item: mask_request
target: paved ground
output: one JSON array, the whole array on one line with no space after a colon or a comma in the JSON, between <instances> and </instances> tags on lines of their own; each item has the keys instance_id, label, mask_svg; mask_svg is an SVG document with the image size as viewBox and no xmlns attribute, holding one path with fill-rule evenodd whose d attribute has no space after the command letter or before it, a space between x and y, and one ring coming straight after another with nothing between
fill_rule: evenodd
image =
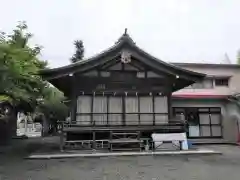
<instances>
[{"instance_id":1,"label":"paved ground","mask_svg":"<svg viewBox=\"0 0 240 180\"><path fill-rule=\"evenodd\" d=\"M191 179L198 180L228 180L226 179L236 180L240 180L240 148L236 146L220 146L218 145L206 147L218 150L223 151L224 155L204 156L165 156L167 157L159 156L119 157L89 158L66 159L50 160L29 160L23 159L27 154L41 148L42 143L33 143L36 141L27 140L28 142L21 146L20 144L16 149L18 153L14 150L10 150L6 153L2 153L0 156L0 180L6 179L15 180L26 180L30 179L35 180L80 180L138 180L142 179L149 180L187 180ZM29 141L31 145L29 147Z\"/></svg>"}]
</instances>

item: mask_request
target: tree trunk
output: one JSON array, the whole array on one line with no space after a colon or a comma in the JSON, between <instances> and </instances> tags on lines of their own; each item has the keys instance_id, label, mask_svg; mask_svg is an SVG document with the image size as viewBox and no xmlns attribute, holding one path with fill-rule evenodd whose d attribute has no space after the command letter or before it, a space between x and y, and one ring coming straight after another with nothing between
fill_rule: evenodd
<instances>
[{"instance_id":1,"label":"tree trunk","mask_svg":"<svg viewBox=\"0 0 240 180\"><path fill-rule=\"evenodd\" d=\"M11 137L12 137L11 134L11 127L9 123L8 122L8 118L3 118L5 119L0 119L0 145L8 145L6 144L10 143Z\"/></svg>"}]
</instances>

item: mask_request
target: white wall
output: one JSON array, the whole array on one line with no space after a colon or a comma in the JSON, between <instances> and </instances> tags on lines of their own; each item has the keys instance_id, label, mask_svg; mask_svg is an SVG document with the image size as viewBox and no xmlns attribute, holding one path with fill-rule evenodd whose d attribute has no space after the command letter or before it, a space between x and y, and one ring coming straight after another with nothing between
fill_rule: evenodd
<instances>
[{"instance_id":1,"label":"white wall","mask_svg":"<svg viewBox=\"0 0 240 180\"><path fill-rule=\"evenodd\" d=\"M240 93L240 85L239 81L240 77L240 68L232 67L223 67L225 66L219 67L211 67L213 66L205 67L199 67L196 65L189 66L191 65L189 65L185 67L183 64L182 68L193 71L206 74L209 76L230 76L229 82L229 86L216 86L212 89L182 89L174 93L176 94L181 93L201 93L206 92L204 93L209 93L217 95L231 95L236 93Z\"/></svg>"},{"instance_id":2,"label":"white wall","mask_svg":"<svg viewBox=\"0 0 240 180\"><path fill-rule=\"evenodd\" d=\"M225 130L227 133L225 135L227 139L231 139L230 140L235 142L238 141L238 134L240 131L239 127L240 121L240 113L239 108L234 102L230 102L225 105L227 115L226 116L226 120L223 122L225 123L224 126Z\"/></svg>"}]
</instances>

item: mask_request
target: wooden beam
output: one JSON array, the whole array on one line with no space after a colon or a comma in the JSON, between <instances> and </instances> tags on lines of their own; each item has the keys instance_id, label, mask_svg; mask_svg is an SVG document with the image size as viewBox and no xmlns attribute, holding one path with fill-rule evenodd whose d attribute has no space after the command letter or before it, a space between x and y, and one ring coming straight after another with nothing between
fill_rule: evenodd
<instances>
[{"instance_id":1,"label":"wooden beam","mask_svg":"<svg viewBox=\"0 0 240 180\"><path fill-rule=\"evenodd\" d=\"M173 116L172 111L172 95L170 92L167 96L168 108L168 116L169 120L171 120Z\"/></svg>"},{"instance_id":2,"label":"wooden beam","mask_svg":"<svg viewBox=\"0 0 240 180\"><path fill-rule=\"evenodd\" d=\"M140 98L137 94L138 104L138 125L140 125Z\"/></svg>"},{"instance_id":3,"label":"wooden beam","mask_svg":"<svg viewBox=\"0 0 240 180\"><path fill-rule=\"evenodd\" d=\"M140 64L133 58L132 57L131 66L132 66L136 68L140 71L144 71L145 69L145 65L141 64Z\"/></svg>"},{"instance_id":4,"label":"wooden beam","mask_svg":"<svg viewBox=\"0 0 240 180\"><path fill-rule=\"evenodd\" d=\"M109 124L109 96L106 96L107 100L107 127Z\"/></svg>"},{"instance_id":5,"label":"wooden beam","mask_svg":"<svg viewBox=\"0 0 240 180\"><path fill-rule=\"evenodd\" d=\"M155 97L152 93L152 97L153 109L153 125L155 125Z\"/></svg>"},{"instance_id":6,"label":"wooden beam","mask_svg":"<svg viewBox=\"0 0 240 180\"><path fill-rule=\"evenodd\" d=\"M106 77L93 77L81 76L77 78L77 82L78 86L75 87L81 87L84 85L89 85L89 81L90 81L94 84L106 83L110 83L119 82L129 84L143 84L141 83L152 85L170 85L176 82L174 80L170 78L165 78L161 77L157 78L151 77L153 78L138 78L137 76L137 72L129 72L125 73L120 71L115 71L116 75L119 75L119 77L114 76ZM147 73L147 71L144 72ZM145 71L140 71L143 72ZM120 76L121 74L121 78ZM82 83L79 83L80 82Z\"/></svg>"},{"instance_id":7,"label":"wooden beam","mask_svg":"<svg viewBox=\"0 0 240 180\"><path fill-rule=\"evenodd\" d=\"M187 80L192 80L196 81L200 79L200 77L196 75L194 75L183 69L177 68L171 65L160 63L159 60L156 59L152 57L149 58L145 53L139 52L141 53L134 51L129 52L131 53L132 57L134 57L139 61L150 67L152 68L150 69L154 69L159 72L168 74L169 75L173 77L176 77L176 75L182 76L180 77Z\"/></svg>"},{"instance_id":8,"label":"wooden beam","mask_svg":"<svg viewBox=\"0 0 240 180\"><path fill-rule=\"evenodd\" d=\"M144 57L139 55L139 54L135 52L131 52L132 56L140 63L144 64L144 66L149 67L151 69L155 69L155 71L166 74L167 75L171 76L175 76L176 74L167 68L154 61L152 61Z\"/></svg>"},{"instance_id":9,"label":"wooden beam","mask_svg":"<svg viewBox=\"0 0 240 180\"><path fill-rule=\"evenodd\" d=\"M126 111L125 106L126 108L125 103L125 97L127 96L122 96L122 125L126 125L126 112L125 114Z\"/></svg>"},{"instance_id":10,"label":"wooden beam","mask_svg":"<svg viewBox=\"0 0 240 180\"><path fill-rule=\"evenodd\" d=\"M64 136L63 127L61 128L60 137L60 151L63 152L64 148Z\"/></svg>"},{"instance_id":11,"label":"wooden beam","mask_svg":"<svg viewBox=\"0 0 240 180\"><path fill-rule=\"evenodd\" d=\"M92 132L93 140L93 149L96 149L96 132L94 131Z\"/></svg>"},{"instance_id":12,"label":"wooden beam","mask_svg":"<svg viewBox=\"0 0 240 180\"><path fill-rule=\"evenodd\" d=\"M71 87L72 91L71 96L71 108L70 106L71 110L71 122L76 122L76 117L77 105L77 101L78 97L77 99L76 86L76 79L74 75L73 74L71 81Z\"/></svg>"},{"instance_id":13,"label":"wooden beam","mask_svg":"<svg viewBox=\"0 0 240 180\"><path fill-rule=\"evenodd\" d=\"M106 70L107 70L113 66L119 63L121 63L120 58L120 56L116 56L111 60L113 61L109 61L98 66L99 68L100 69L105 71Z\"/></svg>"},{"instance_id":14,"label":"wooden beam","mask_svg":"<svg viewBox=\"0 0 240 180\"><path fill-rule=\"evenodd\" d=\"M90 104L91 108L90 106L91 110L90 108L91 115L90 119L91 118L90 120L92 125L95 125L95 122L93 120L93 111L94 101L95 95L91 96L91 106Z\"/></svg>"}]
</instances>

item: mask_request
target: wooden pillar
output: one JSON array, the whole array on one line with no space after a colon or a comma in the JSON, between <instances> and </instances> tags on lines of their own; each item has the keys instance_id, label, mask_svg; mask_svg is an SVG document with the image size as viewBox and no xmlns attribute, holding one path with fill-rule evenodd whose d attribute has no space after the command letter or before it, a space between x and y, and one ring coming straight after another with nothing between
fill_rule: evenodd
<instances>
[{"instance_id":1,"label":"wooden pillar","mask_svg":"<svg viewBox=\"0 0 240 180\"><path fill-rule=\"evenodd\" d=\"M155 115L156 117L155 112L155 97L156 96L152 95L152 99L153 109L153 125L155 125Z\"/></svg>"},{"instance_id":2,"label":"wooden pillar","mask_svg":"<svg viewBox=\"0 0 240 180\"><path fill-rule=\"evenodd\" d=\"M95 126L95 122L93 118L93 112L94 112L93 108L94 104L95 94L92 96L91 97L91 105L90 106L91 110L90 108L91 115L90 119L91 123L91 125Z\"/></svg>"},{"instance_id":3,"label":"wooden pillar","mask_svg":"<svg viewBox=\"0 0 240 180\"><path fill-rule=\"evenodd\" d=\"M71 123L74 122L76 122L76 117L77 113L76 115L77 109L77 99L76 90L76 86L75 79L76 79L75 75L72 76L71 85L72 90L71 95L71 103L70 107L71 115Z\"/></svg>"},{"instance_id":4,"label":"wooden pillar","mask_svg":"<svg viewBox=\"0 0 240 180\"><path fill-rule=\"evenodd\" d=\"M112 151L112 136L113 138L112 133L114 132L110 131L109 144L109 150Z\"/></svg>"},{"instance_id":5,"label":"wooden pillar","mask_svg":"<svg viewBox=\"0 0 240 180\"><path fill-rule=\"evenodd\" d=\"M94 131L92 132L93 140L93 148L95 151L96 147L96 132Z\"/></svg>"},{"instance_id":6,"label":"wooden pillar","mask_svg":"<svg viewBox=\"0 0 240 180\"><path fill-rule=\"evenodd\" d=\"M170 93L167 95L168 109L168 116L169 120L171 120L173 116L172 109L172 93Z\"/></svg>"},{"instance_id":7,"label":"wooden pillar","mask_svg":"<svg viewBox=\"0 0 240 180\"><path fill-rule=\"evenodd\" d=\"M62 152L64 149L64 135L63 128L63 124L61 125L60 136L60 151Z\"/></svg>"},{"instance_id":8,"label":"wooden pillar","mask_svg":"<svg viewBox=\"0 0 240 180\"><path fill-rule=\"evenodd\" d=\"M107 97L107 126L109 126L109 96L105 96Z\"/></svg>"},{"instance_id":9,"label":"wooden pillar","mask_svg":"<svg viewBox=\"0 0 240 180\"><path fill-rule=\"evenodd\" d=\"M141 119L140 115L141 111L140 113L140 98L137 94L138 102L137 100L138 104L138 124L139 126L141 122L140 121L140 117Z\"/></svg>"},{"instance_id":10,"label":"wooden pillar","mask_svg":"<svg viewBox=\"0 0 240 180\"><path fill-rule=\"evenodd\" d=\"M77 121L76 120L77 112L76 114L77 108L77 97L75 96L76 97L72 97L71 100L71 104L70 108L71 112L71 123L75 122L74 123Z\"/></svg>"},{"instance_id":11,"label":"wooden pillar","mask_svg":"<svg viewBox=\"0 0 240 180\"><path fill-rule=\"evenodd\" d=\"M63 133L61 133L60 136L60 150L62 153L64 145L64 139L63 141L64 137L63 139Z\"/></svg>"},{"instance_id":12,"label":"wooden pillar","mask_svg":"<svg viewBox=\"0 0 240 180\"><path fill-rule=\"evenodd\" d=\"M122 125L125 126L126 124L126 118L125 105L126 93L125 96L122 96Z\"/></svg>"},{"instance_id":13,"label":"wooden pillar","mask_svg":"<svg viewBox=\"0 0 240 180\"><path fill-rule=\"evenodd\" d=\"M142 148L141 150L142 146L142 143L140 139L141 139L141 131L138 131L137 139L138 141L139 149L141 152Z\"/></svg>"}]
</instances>

